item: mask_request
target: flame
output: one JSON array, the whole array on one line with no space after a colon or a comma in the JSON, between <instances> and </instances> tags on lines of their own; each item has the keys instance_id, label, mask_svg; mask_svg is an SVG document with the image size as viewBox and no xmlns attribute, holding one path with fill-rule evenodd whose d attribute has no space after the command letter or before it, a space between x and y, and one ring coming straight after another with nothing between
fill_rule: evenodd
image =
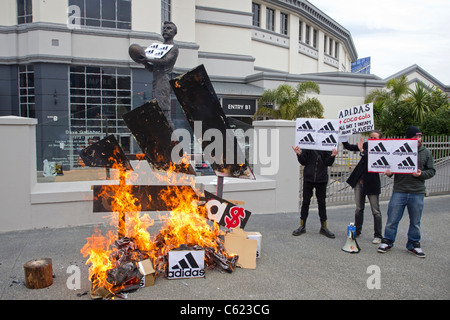
<instances>
[{"instance_id":1,"label":"flame","mask_svg":"<svg viewBox=\"0 0 450 320\"><path fill-rule=\"evenodd\" d=\"M166 188L158 195L172 210L165 215L160 212L160 219L165 222L158 234L152 237L147 229L155 223L148 214L143 214L138 200L133 195L131 191L132 185L125 182L133 179L132 174L124 170L119 163L112 167L118 170L114 178L119 181L119 186L103 186L102 191L106 197L112 199L111 206L113 212L110 216L110 225L113 230L109 230L104 237L97 228L91 237L87 238L87 242L80 251L84 257L88 257L86 264L90 265L89 274L93 288L104 288L113 294L114 284L108 282L108 272L118 266L117 248L113 244L122 237L130 238L138 249L139 254L131 258L139 261L144 258L150 258L157 273L163 273L167 265L166 258L169 251L182 245L193 246L197 245L228 257L219 237L225 234L216 222L209 221L205 207L198 205L198 191L195 186L195 179L188 175L177 175L175 171L176 166L171 164L170 169L164 174L157 174L158 180L163 181L169 185L178 185L178 188ZM188 158L184 157L181 165L189 165ZM190 186L196 193L186 192ZM205 258L207 267L210 262Z\"/></svg>"}]
</instances>

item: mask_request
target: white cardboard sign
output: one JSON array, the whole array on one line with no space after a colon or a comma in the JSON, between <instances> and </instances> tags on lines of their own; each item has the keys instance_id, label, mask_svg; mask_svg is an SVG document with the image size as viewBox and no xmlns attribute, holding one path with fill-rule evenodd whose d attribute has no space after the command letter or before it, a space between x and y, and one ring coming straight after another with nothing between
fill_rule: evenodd
<instances>
[{"instance_id":1,"label":"white cardboard sign","mask_svg":"<svg viewBox=\"0 0 450 320\"><path fill-rule=\"evenodd\" d=\"M374 130L373 103L362 105L348 108L341 110L338 115L340 136L340 141L347 141L347 136L360 133L367 132Z\"/></svg>"},{"instance_id":2,"label":"white cardboard sign","mask_svg":"<svg viewBox=\"0 0 450 320\"><path fill-rule=\"evenodd\" d=\"M145 51L147 58L155 59L159 59L163 57L167 52L169 52L173 45L162 44L156 43L152 43Z\"/></svg>"},{"instance_id":3,"label":"white cardboard sign","mask_svg":"<svg viewBox=\"0 0 450 320\"><path fill-rule=\"evenodd\" d=\"M205 250L172 250L168 252L168 279L172 279L195 278L204 277L205 273L204 271L205 265L204 261L205 257Z\"/></svg>"},{"instance_id":4,"label":"white cardboard sign","mask_svg":"<svg viewBox=\"0 0 450 320\"><path fill-rule=\"evenodd\" d=\"M389 169L392 173L411 174L417 172L418 154L418 141L415 139L368 139L368 172L376 172L383 173Z\"/></svg>"},{"instance_id":5,"label":"white cardboard sign","mask_svg":"<svg viewBox=\"0 0 450 320\"><path fill-rule=\"evenodd\" d=\"M338 149L339 123L337 119L324 119L302 118L296 118L296 146L298 146L302 149L321 150L330 151L335 148Z\"/></svg>"}]
</instances>

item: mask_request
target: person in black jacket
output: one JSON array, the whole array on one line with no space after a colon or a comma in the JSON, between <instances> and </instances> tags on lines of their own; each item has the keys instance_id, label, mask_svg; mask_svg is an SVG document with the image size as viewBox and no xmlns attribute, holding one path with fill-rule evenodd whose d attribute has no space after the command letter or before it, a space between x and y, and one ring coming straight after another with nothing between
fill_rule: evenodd
<instances>
[{"instance_id":1,"label":"person in black jacket","mask_svg":"<svg viewBox=\"0 0 450 320\"><path fill-rule=\"evenodd\" d=\"M313 194L313 188L315 192L318 203L318 208L321 225L320 233L330 238L335 238L335 235L327 229L326 198L326 191L328 180L328 167L332 165L338 152L337 149L333 149L332 152L328 151L306 150L301 150L299 146L297 146L292 148L297 155L298 160L300 164L305 166L303 173L303 197L300 215L300 227L292 232L293 236L298 236L306 232L305 225L309 212L310 201Z\"/></svg>"},{"instance_id":2,"label":"person in black jacket","mask_svg":"<svg viewBox=\"0 0 450 320\"><path fill-rule=\"evenodd\" d=\"M368 172L368 142L363 143L364 139L362 137L360 141L357 145L350 144L347 142L343 142L344 148L351 151L360 151L361 159L349 177L346 182L354 189L356 206L355 215L356 236L360 236L364 219L365 199L367 195L371 208L374 220L374 238L372 243L377 244L381 243L382 238L382 217L379 204L379 196L381 192L381 186L379 173L372 173ZM370 139L382 139L382 133L377 130L373 130L370 135Z\"/></svg>"}]
</instances>

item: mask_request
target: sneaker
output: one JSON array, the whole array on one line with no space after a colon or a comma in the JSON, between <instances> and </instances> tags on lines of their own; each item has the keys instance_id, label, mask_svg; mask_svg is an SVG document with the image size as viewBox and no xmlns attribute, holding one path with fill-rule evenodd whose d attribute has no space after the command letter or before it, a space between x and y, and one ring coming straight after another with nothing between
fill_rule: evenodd
<instances>
[{"instance_id":1,"label":"sneaker","mask_svg":"<svg viewBox=\"0 0 450 320\"><path fill-rule=\"evenodd\" d=\"M385 253L391 249L393 247L385 243L381 243L381 244L378 249L377 251L380 253Z\"/></svg>"},{"instance_id":2,"label":"sneaker","mask_svg":"<svg viewBox=\"0 0 450 320\"><path fill-rule=\"evenodd\" d=\"M426 256L425 254L419 246L418 248L416 248L408 249L408 253L409 252L420 258L425 258Z\"/></svg>"},{"instance_id":3,"label":"sneaker","mask_svg":"<svg viewBox=\"0 0 450 320\"><path fill-rule=\"evenodd\" d=\"M372 242L374 244L381 244L382 239L377 237L375 237Z\"/></svg>"}]
</instances>

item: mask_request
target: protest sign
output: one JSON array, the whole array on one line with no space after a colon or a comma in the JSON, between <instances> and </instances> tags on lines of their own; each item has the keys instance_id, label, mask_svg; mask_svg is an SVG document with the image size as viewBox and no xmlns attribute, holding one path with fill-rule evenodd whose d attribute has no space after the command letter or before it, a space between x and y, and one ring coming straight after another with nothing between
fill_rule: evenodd
<instances>
[{"instance_id":1,"label":"protest sign","mask_svg":"<svg viewBox=\"0 0 450 320\"><path fill-rule=\"evenodd\" d=\"M322 119L302 118L298 118L296 121L296 146L298 146L302 149L321 150L331 151L333 149L338 147L338 139L339 131L338 129L339 125L338 120L332 119Z\"/></svg>"},{"instance_id":2,"label":"protest sign","mask_svg":"<svg viewBox=\"0 0 450 320\"><path fill-rule=\"evenodd\" d=\"M347 108L340 111L338 115L340 134L340 141L347 141L346 137L355 134L374 130L373 105L373 103Z\"/></svg>"},{"instance_id":3,"label":"protest sign","mask_svg":"<svg viewBox=\"0 0 450 320\"><path fill-rule=\"evenodd\" d=\"M206 205L205 205L209 220L215 220L219 225L224 226L229 229L242 228L243 230L251 214L252 213L239 206L221 198L210 193L206 191L205 192Z\"/></svg>"},{"instance_id":4,"label":"protest sign","mask_svg":"<svg viewBox=\"0 0 450 320\"><path fill-rule=\"evenodd\" d=\"M418 141L415 139L368 139L368 171L382 173L389 169L393 173L410 174L417 172L418 154Z\"/></svg>"},{"instance_id":5,"label":"protest sign","mask_svg":"<svg viewBox=\"0 0 450 320\"><path fill-rule=\"evenodd\" d=\"M162 44L156 43L152 43L145 51L146 57L148 58L159 59L163 57L167 52L169 52L173 45Z\"/></svg>"}]
</instances>

